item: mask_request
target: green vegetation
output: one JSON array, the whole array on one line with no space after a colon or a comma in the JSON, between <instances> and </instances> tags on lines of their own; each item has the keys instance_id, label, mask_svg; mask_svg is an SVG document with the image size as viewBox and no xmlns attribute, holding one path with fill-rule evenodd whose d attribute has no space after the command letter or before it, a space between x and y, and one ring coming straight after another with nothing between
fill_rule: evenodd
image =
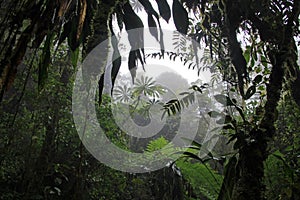
<instances>
[{"instance_id":1,"label":"green vegetation","mask_svg":"<svg viewBox=\"0 0 300 200\"><path fill-rule=\"evenodd\" d=\"M61 199L88 200L92 199L129 200L182 200L186 199L251 200L276 199L281 200L300 200L300 73L299 62L300 20L300 0L263 0L259 1L245 0L159 0L155 1L143 0L130 1L126 0L63 0L55 1L37 0L0 0L0 7L0 117L0 199L6 200L13 199ZM115 101L103 91L105 71L101 75L95 104L98 118L106 135L116 146L130 152L141 152L150 153L169 146L162 154L170 156L182 153L181 158L159 170L141 174L134 174L117 171L106 166L98 161L85 149L76 130L72 114L72 93L77 65L99 44L110 36L118 35L118 31L147 27L137 14L137 10L143 10L148 19L148 26L158 28L150 34L159 41L162 31L161 22L173 22L178 32L174 38L177 50L184 53L161 51L146 56L143 48L132 50L128 53L128 65L134 85L130 88L117 79L121 65L120 48L114 40L110 41L117 59L112 63L111 79L114 92ZM194 69L197 74L209 71L212 75L211 83L195 82L180 93L178 98L163 102L160 97L168 91L151 77L136 77L136 68L145 65L149 56L158 59L170 59L182 62L186 68ZM150 110L152 105L159 105L164 112L162 119L166 119L166 124L159 135L144 139L130 136L116 123L113 108L122 109L128 105L131 120L142 126L149 124L151 116ZM187 125L197 118L200 128L191 144L183 148L175 148L170 142L178 132L179 123L183 121ZM196 48L186 48L184 39L180 39L179 33L191 37L205 49L201 59ZM196 101L200 99L198 116L181 117L178 115ZM208 148L216 136L209 138L202 136L207 131L213 132L220 129L219 140L214 149ZM208 91L218 83L223 84L225 89L212 95ZM176 90L182 85L187 86L185 80L178 79ZM219 129L209 130L209 124L212 120ZM129 35L129 42L132 47L139 38L133 38ZM89 77L83 77L88 88ZM205 105L214 101L214 106Z\"/></svg>"}]
</instances>

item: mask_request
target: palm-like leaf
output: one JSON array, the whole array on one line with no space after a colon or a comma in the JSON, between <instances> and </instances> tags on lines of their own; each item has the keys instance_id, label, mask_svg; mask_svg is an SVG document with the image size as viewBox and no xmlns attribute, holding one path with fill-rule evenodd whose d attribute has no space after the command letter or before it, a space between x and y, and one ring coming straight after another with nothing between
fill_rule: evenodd
<instances>
[{"instance_id":1,"label":"palm-like leaf","mask_svg":"<svg viewBox=\"0 0 300 200\"><path fill-rule=\"evenodd\" d=\"M133 88L133 96L139 97L142 95L149 97L155 98L159 98L161 94L162 94L165 92L163 87L159 85L158 86L152 78L142 76L141 79L138 79L135 84Z\"/></svg>"},{"instance_id":2,"label":"palm-like leaf","mask_svg":"<svg viewBox=\"0 0 300 200\"><path fill-rule=\"evenodd\" d=\"M130 88L125 85L122 87L123 86L119 86L115 87L114 91L113 92L114 100L116 101L123 102L127 103L125 102L130 102L132 94L131 96L131 88Z\"/></svg>"}]
</instances>

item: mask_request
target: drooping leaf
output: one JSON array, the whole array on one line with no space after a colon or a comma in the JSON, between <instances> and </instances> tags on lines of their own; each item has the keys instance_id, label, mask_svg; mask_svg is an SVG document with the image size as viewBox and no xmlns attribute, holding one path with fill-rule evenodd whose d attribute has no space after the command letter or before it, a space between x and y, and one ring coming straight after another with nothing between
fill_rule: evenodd
<instances>
[{"instance_id":1,"label":"drooping leaf","mask_svg":"<svg viewBox=\"0 0 300 200\"><path fill-rule=\"evenodd\" d=\"M70 21L64 24L66 25L63 26L63 30L59 37L58 41L58 45L56 46L60 46L64 40L68 37L70 29L72 28L72 22Z\"/></svg>"},{"instance_id":2,"label":"drooping leaf","mask_svg":"<svg viewBox=\"0 0 300 200\"><path fill-rule=\"evenodd\" d=\"M151 35L153 35L156 39L157 41L158 39L158 35L157 26L155 21L152 15L148 14L148 27L149 25Z\"/></svg>"},{"instance_id":3,"label":"drooping leaf","mask_svg":"<svg viewBox=\"0 0 300 200\"><path fill-rule=\"evenodd\" d=\"M80 0L80 12L78 22L77 33L76 37L77 41L81 38L84 25L85 19L86 19L87 9L87 1L85 0Z\"/></svg>"},{"instance_id":4,"label":"drooping leaf","mask_svg":"<svg viewBox=\"0 0 300 200\"><path fill-rule=\"evenodd\" d=\"M143 47L144 45L143 31L140 29L144 27L142 21L138 16L133 10L129 3L126 3L123 8L124 14L124 21L126 30L129 31L127 30L138 29L133 33L129 32L128 35L128 39L130 44L132 48L129 54L128 66L132 77L132 78L133 83L136 75L137 65L137 60L140 60L141 63L144 67L145 60L145 56Z\"/></svg>"},{"instance_id":5,"label":"drooping leaf","mask_svg":"<svg viewBox=\"0 0 300 200\"><path fill-rule=\"evenodd\" d=\"M144 28L142 20L139 17L133 10L129 3L126 3L123 8L124 14L124 20L125 26L127 31L133 29L140 28Z\"/></svg>"},{"instance_id":6,"label":"drooping leaf","mask_svg":"<svg viewBox=\"0 0 300 200\"><path fill-rule=\"evenodd\" d=\"M131 51L129 54L128 66L129 70L130 70L136 67L137 66L136 63L136 58L135 51Z\"/></svg>"},{"instance_id":7,"label":"drooping leaf","mask_svg":"<svg viewBox=\"0 0 300 200\"><path fill-rule=\"evenodd\" d=\"M177 0L173 0L172 10L174 22L176 29L181 33L186 35L188 30L189 21L188 14L186 10L181 3Z\"/></svg>"},{"instance_id":8,"label":"drooping leaf","mask_svg":"<svg viewBox=\"0 0 300 200\"><path fill-rule=\"evenodd\" d=\"M150 28L150 32L158 41L158 35L157 26L155 21L153 17L153 16L155 17L160 28L161 31L161 24L160 26L159 16L157 12L156 12L152 6L152 4L148 1L150 0L139 0L139 1L143 6L148 15L148 26L151 27L156 27L154 28Z\"/></svg>"},{"instance_id":9,"label":"drooping leaf","mask_svg":"<svg viewBox=\"0 0 300 200\"><path fill-rule=\"evenodd\" d=\"M111 72L112 87L111 92L112 93L114 87L115 81L121 65L122 59L121 61L121 56L118 47L118 43L117 38L116 38L113 30L112 19L113 18L110 18L109 23L110 30L112 34L113 37L112 37L111 41L113 49L113 64Z\"/></svg>"},{"instance_id":10,"label":"drooping leaf","mask_svg":"<svg viewBox=\"0 0 300 200\"><path fill-rule=\"evenodd\" d=\"M127 31L134 29L138 29L136 31L128 33L128 39L131 46L134 50L138 48L139 48L143 47L144 41L144 37L142 29L140 29L144 27L142 20L139 17L133 10L129 3L126 3L124 6L123 10L124 12L124 19L125 27Z\"/></svg>"},{"instance_id":11,"label":"drooping leaf","mask_svg":"<svg viewBox=\"0 0 300 200\"><path fill-rule=\"evenodd\" d=\"M158 6L159 12L162 18L167 22L169 22L169 20L171 17L171 10L167 2L167 0L156 0Z\"/></svg>"},{"instance_id":12,"label":"drooping leaf","mask_svg":"<svg viewBox=\"0 0 300 200\"><path fill-rule=\"evenodd\" d=\"M158 21L159 19L159 17L157 13L152 6L152 4L148 1L150 0L139 0L139 1L143 6L148 15L153 15L155 16Z\"/></svg>"},{"instance_id":13,"label":"drooping leaf","mask_svg":"<svg viewBox=\"0 0 300 200\"><path fill-rule=\"evenodd\" d=\"M78 39L77 38L78 24L79 20L79 16L77 15L73 17L70 25L70 30L65 30L69 33L68 38L68 44L72 51L75 51L78 47L80 44Z\"/></svg>"}]
</instances>

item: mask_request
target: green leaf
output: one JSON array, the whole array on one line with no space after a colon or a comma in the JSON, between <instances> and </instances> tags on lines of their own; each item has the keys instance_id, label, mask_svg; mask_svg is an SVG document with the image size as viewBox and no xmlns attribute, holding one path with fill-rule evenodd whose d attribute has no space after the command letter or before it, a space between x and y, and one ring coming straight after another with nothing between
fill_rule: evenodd
<instances>
[{"instance_id":1,"label":"green leaf","mask_svg":"<svg viewBox=\"0 0 300 200\"><path fill-rule=\"evenodd\" d=\"M245 96L245 100L249 99L250 98L254 95L256 91L256 87L254 86L252 86L249 88L248 89Z\"/></svg>"},{"instance_id":2,"label":"green leaf","mask_svg":"<svg viewBox=\"0 0 300 200\"><path fill-rule=\"evenodd\" d=\"M244 57L247 63L250 61L250 46L247 46L247 47L244 53Z\"/></svg>"},{"instance_id":3,"label":"green leaf","mask_svg":"<svg viewBox=\"0 0 300 200\"><path fill-rule=\"evenodd\" d=\"M272 154L273 156L282 161L285 163L286 161L283 154L278 150L273 153Z\"/></svg>"},{"instance_id":4,"label":"green leaf","mask_svg":"<svg viewBox=\"0 0 300 200\"><path fill-rule=\"evenodd\" d=\"M181 33L186 35L188 31L189 20L187 11L186 10L181 3L177 0L173 0L172 10L174 21L175 26L177 30Z\"/></svg>"},{"instance_id":5,"label":"green leaf","mask_svg":"<svg viewBox=\"0 0 300 200\"><path fill-rule=\"evenodd\" d=\"M253 83L254 84L256 84L254 85L261 83L261 82L263 78L263 76L262 75L258 75L254 78Z\"/></svg>"},{"instance_id":6,"label":"green leaf","mask_svg":"<svg viewBox=\"0 0 300 200\"><path fill-rule=\"evenodd\" d=\"M252 70L252 68L253 68L255 64L255 61L252 57L251 62L250 66Z\"/></svg>"},{"instance_id":7,"label":"green leaf","mask_svg":"<svg viewBox=\"0 0 300 200\"><path fill-rule=\"evenodd\" d=\"M264 67L267 67L268 63L265 57L263 56L261 56L261 62Z\"/></svg>"},{"instance_id":8,"label":"green leaf","mask_svg":"<svg viewBox=\"0 0 300 200\"><path fill-rule=\"evenodd\" d=\"M153 152L159 150L163 148L170 143L168 142L170 141L166 140L162 135L161 137L155 140L150 141L148 145L147 146L146 151L149 152Z\"/></svg>"},{"instance_id":9,"label":"green leaf","mask_svg":"<svg viewBox=\"0 0 300 200\"><path fill-rule=\"evenodd\" d=\"M264 85L260 85L258 88L258 90L263 91L265 90L265 86Z\"/></svg>"},{"instance_id":10,"label":"green leaf","mask_svg":"<svg viewBox=\"0 0 300 200\"><path fill-rule=\"evenodd\" d=\"M75 51L71 51L71 62L74 68L75 70L76 68L78 63L79 53L79 46Z\"/></svg>"}]
</instances>

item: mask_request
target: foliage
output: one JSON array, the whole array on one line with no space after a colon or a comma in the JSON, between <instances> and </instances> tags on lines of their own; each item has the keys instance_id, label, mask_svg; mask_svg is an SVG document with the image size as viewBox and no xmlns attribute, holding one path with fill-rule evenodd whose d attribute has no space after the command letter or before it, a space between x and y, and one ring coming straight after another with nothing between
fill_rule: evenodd
<instances>
[{"instance_id":1,"label":"foliage","mask_svg":"<svg viewBox=\"0 0 300 200\"><path fill-rule=\"evenodd\" d=\"M298 108L296 107L295 103L289 95L285 95L282 99L279 106L279 114L278 120L276 124L277 130L276 136L276 140L270 145L273 152L270 156L265 163L266 169L265 167L266 173L265 180L267 187L267 195L269 199L298 199L300 190L299 186L300 176L299 171L300 163L299 152L300 154L299 139L299 127L298 125L300 113Z\"/></svg>"},{"instance_id":2,"label":"foliage","mask_svg":"<svg viewBox=\"0 0 300 200\"><path fill-rule=\"evenodd\" d=\"M201 199L201 197L204 199L208 199L212 200L217 199L218 195L221 185L222 180L222 176L209 167L211 166L206 164L202 164L197 162L195 163L191 161L185 161L181 159L176 162L177 167L178 166L182 173L183 178L189 182L186 184L190 184L192 188L192 190L194 194L187 194L187 196L190 195L195 195L194 198Z\"/></svg>"},{"instance_id":3,"label":"foliage","mask_svg":"<svg viewBox=\"0 0 300 200\"><path fill-rule=\"evenodd\" d=\"M109 33L113 35L112 16L116 16L120 31L125 26L126 31L145 26L128 1L67 0L55 1L11 1L3 0L1 4L0 20L2 25L0 29L0 86L1 114L1 165L0 170L2 199L58 199L62 198L83 199L109 197L117 199L125 197L132 188L127 190L126 181L137 184L150 179L125 179L124 175L113 172L108 173L113 182L121 183L117 190L122 194L107 195L113 183L107 185L100 181L104 175L100 173L91 177L90 172L105 169L85 152L75 133L70 111L70 89L72 85L72 74L80 55L84 58L95 46L106 39ZM297 199L299 181L298 112L288 106L287 102L293 102L286 99L280 100L287 94L295 100L294 107L299 106L300 92L300 71L297 61L297 37L299 40L299 25L300 1L265 0L261 1L225 0L220 1L192 0L172 1L172 11L167 0L156 0L157 12L148 0L138 0L148 15L148 25L159 29L150 33L158 40L158 33L161 29L160 20L170 21L172 15L177 30L183 34L187 34L201 44L205 43L208 54L202 61L212 61L213 65L208 64L202 68L214 74L214 79L226 82L227 90L215 96L218 105L225 108L224 112L217 112L212 109L209 114L211 118L223 119L219 123L224 129L223 134L229 136L229 142L233 142L235 153L227 164L218 199L264 199L264 189L266 184L269 197ZM159 199L174 197L170 191L181 188L180 180L167 171L163 171L150 178L153 182L152 194ZM133 49L129 53L128 66L134 81L137 64L145 65L144 48L133 50L137 42L143 42L143 35L133 39L129 34L129 41ZM195 85L190 92L183 94L183 99L168 102L165 107L168 114L179 112L194 100L190 94L206 89ZM112 140L125 148L128 143L123 134L110 119L104 119L104 124ZM157 97L156 88L146 88L144 84L153 85L151 80L145 78L136 88L134 95L149 94ZM121 57L113 63L112 76L113 85L119 71ZM103 104L98 111L100 115L111 117L110 104ZM166 196L159 188L161 182L172 186ZM270 183L263 181L264 172L272 177L279 177ZM197 67L189 62L190 54L183 60L191 68ZM170 59L178 58L176 52L167 52ZM105 187L105 194L93 189L97 186ZM104 82L100 81L99 88L100 102ZM278 166L269 170L264 167L274 163ZM195 18L190 20L187 10L193 12ZM120 53L113 42L114 54ZM182 48L182 41L177 41L178 48ZM114 140L115 133L122 141ZM69 57L61 56L61 52L67 53ZM208 196L213 193L205 191L200 188ZM192 52L193 56L198 57L197 52ZM292 117L288 117L291 113L298 113ZM139 110L146 106L139 104ZM284 189L279 187L285 181ZM122 100L129 100L128 96ZM158 56L163 57L163 52ZM161 181L162 176L166 181Z\"/></svg>"}]
</instances>

